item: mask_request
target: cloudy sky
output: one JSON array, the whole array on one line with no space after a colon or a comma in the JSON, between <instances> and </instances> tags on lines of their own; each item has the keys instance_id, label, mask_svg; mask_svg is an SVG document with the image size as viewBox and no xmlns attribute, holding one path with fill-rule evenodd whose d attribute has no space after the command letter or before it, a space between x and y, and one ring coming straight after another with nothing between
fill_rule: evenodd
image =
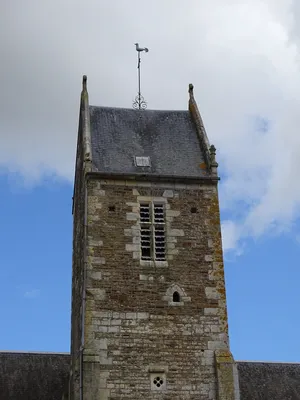
<instances>
[{"instance_id":1,"label":"cloudy sky","mask_svg":"<svg viewBox=\"0 0 300 400\"><path fill-rule=\"evenodd\" d=\"M69 327L69 312L71 220L69 207L71 198L79 103L82 75L87 73L90 104L130 107L137 91L135 41L149 48L142 61L142 90L150 109L187 109L189 82L195 85L195 94L210 140L217 148L221 176L220 193L229 305L232 330L232 345L239 358L251 358L253 353L245 351L250 327L264 341L255 358L300 358L289 353L280 340L280 334L287 340L292 332L284 330L283 323L294 328L291 313L284 310L298 303L297 287L300 234L299 214L300 188L298 173L300 162L300 112L300 3L296 0L164 0L139 1L79 0L3 0L0 5L1 90L0 95L0 188L3 194L1 216L4 229L1 235L3 246L2 263L7 266L2 274L2 284L13 293L21 293L25 297L14 305L13 312L17 312L24 299L23 316L40 314L27 306L37 299L56 313L55 304L48 304L57 276L43 289L45 265L56 274L62 273L59 302L65 299L67 305L58 316L66 332ZM264 353L271 325L280 330L277 346L278 357L271 348ZM38 341L38 347L67 350L69 333L65 342ZM19 344L17 336L14 341L2 340L10 348L34 348L34 343ZM246 309L252 316L249 321L243 321ZM241 299L247 289L249 297ZM5 337L11 337L12 326ZM282 319L278 320L278 306ZM21 253L16 244L26 252Z\"/></svg>"}]
</instances>

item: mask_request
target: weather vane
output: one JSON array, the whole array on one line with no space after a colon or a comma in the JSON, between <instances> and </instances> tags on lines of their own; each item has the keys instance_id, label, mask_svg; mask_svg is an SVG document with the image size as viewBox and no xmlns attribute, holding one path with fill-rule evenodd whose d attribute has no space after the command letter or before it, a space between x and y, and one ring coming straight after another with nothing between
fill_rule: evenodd
<instances>
[{"instance_id":1,"label":"weather vane","mask_svg":"<svg viewBox=\"0 0 300 400\"><path fill-rule=\"evenodd\" d=\"M141 62L140 53L144 51L147 53L149 51L148 48L141 48L138 43L135 43L136 49L138 56L138 67L137 65L138 71L138 94L135 99L133 103L133 108L138 109L146 109L147 105L146 101L145 101L143 96L141 94L141 85L140 66Z\"/></svg>"}]
</instances>

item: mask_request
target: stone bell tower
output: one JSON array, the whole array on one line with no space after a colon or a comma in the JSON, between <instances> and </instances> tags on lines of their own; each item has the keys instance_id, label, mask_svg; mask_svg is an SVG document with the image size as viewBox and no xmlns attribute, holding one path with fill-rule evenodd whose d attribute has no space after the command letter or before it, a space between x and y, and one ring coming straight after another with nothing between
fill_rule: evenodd
<instances>
[{"instance_id":1,"label":"stone bell tower","mask_svg":"<svg viewBox=\"0 0 300 400\"><path fill-rule=\"evenodd\" d=\"M210 146L193 93L193 86L189 85L189 105L186 111L139 110L90 106L84 76L80 110L73 209L74 221L72 294L72 317L70 399L78 400L157 399L238 400L238 391L234 364L229 347L218 194L218 177L214 146Z\"/></svg>"}]
</instances>

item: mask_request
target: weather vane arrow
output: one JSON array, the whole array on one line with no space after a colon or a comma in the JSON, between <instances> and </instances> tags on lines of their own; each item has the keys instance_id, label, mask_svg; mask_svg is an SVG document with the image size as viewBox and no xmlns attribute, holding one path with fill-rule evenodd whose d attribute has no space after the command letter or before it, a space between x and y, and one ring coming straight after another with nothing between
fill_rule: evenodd
<instances>
[{"instance_id":1,"label":"weather vane arrow","mask_svg":"<svg viewBox=\"0 0 300 400\"><path fill-rule=\"evenodd\" d=\"M140 72L141 58L140 56L141 52L146 52L146 54L149 50L148 48L144 47L145 48L140 47L138 43L135 43L137 53L138 57L138 66L137 64L138 72L138 94L135 99L133 103L133 108L138 109L146 109L147 105L147 104L142 95L141 94L141 74Z\"/></svg>"}]
</instances>

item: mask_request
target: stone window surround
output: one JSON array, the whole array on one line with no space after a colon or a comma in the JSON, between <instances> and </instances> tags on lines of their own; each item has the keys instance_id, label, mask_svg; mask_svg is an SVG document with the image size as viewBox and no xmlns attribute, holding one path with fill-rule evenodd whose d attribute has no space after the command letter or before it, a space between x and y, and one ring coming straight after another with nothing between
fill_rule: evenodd
<instances>
[{"instance_id":1,"label":"stone window surround","mask_svg":"<svg viewBox=\"0 0 300 400\"><path fill-rule=\"evenodd\" d=\"M131 227L124 230L125 236L132 238L132 242L126 244L126 251L132 252L133 259L139 260L141 267L152 267L163 268L168 267L168 262L178 255L178 249L176 249L177 237L184 236L184 231L181 229L172 229L171 226L173 219L180 215L180 210L171 210L170 204L168 202L168 198L175 197L173 190L165 190L162 196L141 196L137 188L133 188L133 194L136 198L136 201L126 203L127 205L132 207L131 211L127 212L126 219L132 221L133 225ZM146 201L151 202L165 203L165 215L166 221L165 225L166 245L166 261L148 260L141 260L140 241L139 209L139 204Z\"/></svg>"},{"instance_id":2,"label":"stone window surround","mask_svg":"<svg viewBox=\"0 0 300 400\"><path fill-rule=\"evenodd\" d=\"M185 303L191 301L191 297L187 296L183 288L181 288L178 284L174 283L167 289L166 293L163 297L163 300L168 302L168 305L173 306L184 306ZM178 302L173 302L173 293L177 291L180 297L180 301Z\"/></svg>"},{"instance_id":3,"label":"stone window surround","mask_svg":"<svg viewBox=\"0 0 300 400\"><path fill-rule=\"evenodd\" d=\"M166 374L168 371L168 367L166 366L155 365L151 365L148 367L148 371L150 376L150 380L151 390L155 391L159 391L166 390ZM158 377L163 380L163 384L159 387L158 388L154 382L157 377Z\"/></svg>"}]
</instances>

